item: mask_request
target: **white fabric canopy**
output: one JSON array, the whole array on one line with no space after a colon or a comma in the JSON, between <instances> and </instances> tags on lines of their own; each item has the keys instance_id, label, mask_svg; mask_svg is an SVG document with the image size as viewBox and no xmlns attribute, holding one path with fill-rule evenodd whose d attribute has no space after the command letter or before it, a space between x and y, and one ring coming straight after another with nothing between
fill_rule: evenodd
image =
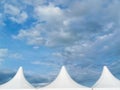
<instances>
[{"instance_id":1,"label":"white fabric canopy","mask_svg":"<svg viewBox=\"0 0 120 90\"><path fill-rule=\"evenodd\" d=\"M2 85L0 85L0 89L33 89L34 87L26 80L24 76L22 67L20 67L16 74L11 80L6 83Z\"/></svg>"},{"instance_id":2,"label":"white fabric canopy","mask_svg":"<svg viewBox=\"0 0 120 90\"><path fill-rule=\"evenodd\" d=\"M120 90L120 88L94 88L91 90Z\"/></svg>"},{"instance_id":3,"label":"white fabric canopy","mask_svg":"<svg viewBox=\"0 0 120 90\"><path fill-rule=\"evenodd\" d=\"M45 87L46 88L88 88L77 83L73 80L72 79L67 72L66 68L63 66L61 69L61 70L57 77L52 83Z\"/></svg>"},{"instance_id":4,"label":"white fabric canopy","mask_svg":"<svg viewBox=\"0 0 120 90\"><path fill-rule=\"evenodd\" d=\"M100 77L96 83L94 84L92 88L89 88L81 85L77 83L71 78L67 72L66 68L63 66L61 69L61 70L56 79L50 84L49 85L42 88L38 88L38 90L62 90L60 89L67 90L120 90L120 81L112 75L112 74L105 65L102 72L102 73ZM25 78L24 76L22 67L20 67L16 74L11 80L6 83L2 85L0 85L0 89L10 90L14 89L18 90L16 89L26 90L35 89Z\"/></svg>"},{"instance_id":5,"label":"white fabric canopy","mask_svg":"<svg viewBox=\"0 0 120 90\"><path fill-rule=\"evenodd\" d=\"M102 73L99 79L93 86L93 88L116 88L120 88L120 81L112 75L112 74L105 65L102 72ZM93 89L95 90L97 89ZM101 90L102 90L103 89L101 89Z\"/></svg>"},{"instance_id":6,"label":"white fabric canopy","mask_svg":"<svg viewBox=\"0 0 120 90\"><path fill-rule=\"evenodd\" d=\"M93 90L90 88L40 88L37 90Z\"/></svg>"}]
</instances>

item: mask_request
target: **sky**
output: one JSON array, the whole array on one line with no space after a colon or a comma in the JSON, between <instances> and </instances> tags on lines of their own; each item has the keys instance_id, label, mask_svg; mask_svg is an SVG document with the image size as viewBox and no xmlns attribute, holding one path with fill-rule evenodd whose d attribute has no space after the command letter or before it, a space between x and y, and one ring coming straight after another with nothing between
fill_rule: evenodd
<instances>
[{"instance_id":1,"label":"sky","mask_svg":"<svg viewBox=\"0 0 120 90\"><path fill-rule=\"evenodd\" d=\"M100 76L103 66L106 65L115 76L120 80L120 19L120 14L119 10L120 6L120 0L0 0L0 84L4 83L11 79L15 74L18 68L21 66L24 68L24 72L26 77L29 82L35 86L39 86L47 84L54 80L59 72L62 65L66 66L68 72L73 79L77 82L83 85L88 86L92 86L97 80Z\"/></svg>"}]
</instances>

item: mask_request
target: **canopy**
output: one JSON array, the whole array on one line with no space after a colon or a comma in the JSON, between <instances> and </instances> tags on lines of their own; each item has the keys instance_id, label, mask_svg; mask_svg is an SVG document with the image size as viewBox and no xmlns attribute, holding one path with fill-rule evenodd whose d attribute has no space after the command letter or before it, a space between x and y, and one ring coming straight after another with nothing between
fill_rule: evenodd
<instances>
[{"instance_id":1,"label":"canopy","mask_svg":"<svg viewBox=\"0 0 120 90\"><path fill-rule=\"evenodd\" d=\"M61 69L61 70L57 77L52 83L45 87L46 88L88 88L86 87L76 83L69 75L67 72L66 68L63 66Z\"/></svg>"},{"instance_id":2,"label":"canopy","mask_svg":"<svg viewBox=\"0 0 120 90\"><path fill-rule=\"evenodd\" d=\"M108 70L107 66L104 66L102 73L99 79L93 86L93 88L120 88L120 81L112 75L112 73Z\"/></svg>"},{"instance_id":3,"label":"canopy","mask_svg":"<svg viewBox=\"0 0 120 90\"><path fill-rule=\"evenodd\" d=\"M24 76L22 67L20 67L16 74L11 80L4 84L0 86L0 89L33 89L33 86L26 80Z\"/></svg>"}]
</instances>

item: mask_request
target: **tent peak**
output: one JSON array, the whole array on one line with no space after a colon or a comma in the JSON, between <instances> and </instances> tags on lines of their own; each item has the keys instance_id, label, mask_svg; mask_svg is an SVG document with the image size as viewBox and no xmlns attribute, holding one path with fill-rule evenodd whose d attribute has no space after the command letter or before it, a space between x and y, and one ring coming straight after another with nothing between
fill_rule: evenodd
<instances>
[{"instance_id":1,"label":"tent peak","mask_svg":"<svg viewBox=\"0 0 120 90\"><path fill-rule=\"evenodd\" d=\"M112 74L106 65L105 67L104 65L103 69L102 74L106 74L105 73L109 74L113 75Z\"/></svg>"},{"instance_id":2,"label":"tent peak","mask_svg":"<svg viewBox=\"0 0 120 90\"><path fill-rule=\"evenodd\" d=\"M61 72L62 70L66 71L66 67L64 66L61 67Z\"/></svg>"},{"instance_id":3,"label":"tent peak","mask_svg":"<svg viewBox=\"0 0 120 90\"><path fill-rule=\"evenodd\" d=\"M120 83L118 79L115 77L114 76L107 67L108 66L104 66L103 69L103 70L100 77L97 81L93 86L95 88L106 88L113 87L111 88L118 87L116 88L120 87Z\"/></svg>"},{"instance_id":4,"label":"tent peak","mask_svg":"<svg viewBox=\"0 0 120 90\"><path fill-rule=\"evenodd\" d=\"M23 71L23 70L22 66L20 66L16 74L16 76L24 76Z\"/></svg>"},{"instance_id":5,"label":"tent peak","mask_svg":"<svg viewBox=\"0 0 120 90\"><path fill-rule=\"evenodd\" d=\"M34 88L26 79L24 76L23 69L24 68L20 67L19 68L17 72L13 78L11 80L4 84L0 86L0 90L1 88L4 89L9 89L7 88L12 89L14 89L12 88L17 89L21 89L32 88L30 89Z\"/></svg>"},{"instance_id":6,"label":"tent peak","mask_svg":"<svg viewBox=\"0 0 120 90\"><path fill-rule=\"evenodd\" d=\"M23 71L23 67L21 65L18 70L19 71Z\"/></svg>"},{"instance_id":7,"label":"tent peak","mask_svg":"<svg viewBox=\"0 0 120 90\"><path fill-rule=\"evenodd\" d=\"M65 66L62 66L60 71L58 75L54 81L50 84L47 86L45 87L48 88L86 88L86 87L79 84L74 81L69 74L66 69Z\"/></svg>"},{"instance_id":8,"label":"tent peak","mask_svg":"<svg viewBox=\"0 0 120 90\"><path fill-rule=\"evenodd\" d=\"M23 69L22 65L21 67L20 65L19 70L20 68Z\"/></svg>"},{"instance_id":9,"label":"tent peak","mask_svg":"<svg viewBox=\"0 0 120 90\"><path fill-rule=\"evenodd\" d=\"M106 66L103 67L104 70L108 70L108 67Z\"/></svg>"}]
</instances>

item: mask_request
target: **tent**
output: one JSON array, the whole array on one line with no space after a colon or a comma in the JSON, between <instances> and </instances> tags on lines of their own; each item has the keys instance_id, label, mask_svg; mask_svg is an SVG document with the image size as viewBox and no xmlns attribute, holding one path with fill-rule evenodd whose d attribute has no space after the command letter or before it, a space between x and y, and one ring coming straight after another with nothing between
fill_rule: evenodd
<instances>
[{"instance_id":1,"label":"tent","mask_svg":"<svg viewBox=\"0 0 120 90\"><path fill-rule=\"evenodd\" d=\"M61 70L57 77L52 83L45 87L42 88L44 89L48 89L49 87L49 90L51 89L54 90L54 89L57 90L61 89L61 88L66 90L67 89L69 88L69 89L70 90L70 87L72 89L76 90L74 89L78 90L76 89L81 90L91 90L89 88L81 85L77 83L71 78L67 72L66 68L63 66L61 69Z\"/></svg>"},{"instance_id":2,"label":"tent","mask_svg":"<svg viewBox=\"0 0 120 90\"><path fill-rule=\"evenodd\" d=\"M6 83L2 85L0 85L0 89L34 89L34 87L26 80L24 76L22 67L20 67L16 74L11 80Z\"/></svg>"},{"instance_id":3,"label":"tent","mask_svg":"<svg viewBox=\"0 0 120 90\"><path fill-rule=\"evenodd\" d=\"M120 90L120 81L112 75L112 74L107 67L108 66L104 66L102 73L99 79L98 80L93 86L94 89L92 90L108 90L109 87L109 90L118 90L119 87L119 90ZM103 89L100 89L101 88Z\"/></svg>"}]
</instances>

